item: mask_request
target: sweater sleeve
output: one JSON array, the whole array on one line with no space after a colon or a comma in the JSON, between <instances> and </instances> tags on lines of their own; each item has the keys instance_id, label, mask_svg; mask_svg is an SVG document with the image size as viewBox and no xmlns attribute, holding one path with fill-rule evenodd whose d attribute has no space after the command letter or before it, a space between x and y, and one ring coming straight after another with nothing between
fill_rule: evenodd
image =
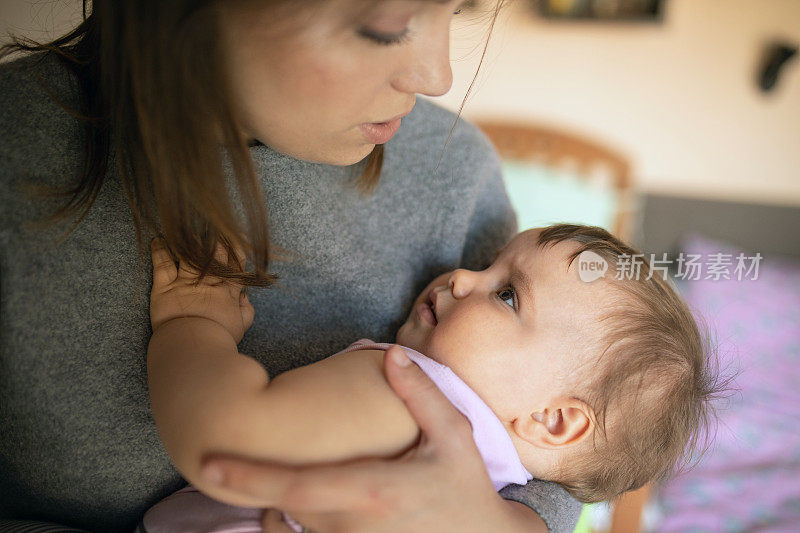
<instances>
[{"instance_id":1,"label":"sweater sleeve","mask_svg":"<svg viewBox=\"0 0 800 533\"><path fill-rule=\"evenodd\" d=\"M510 240L516 232L517 225L516 216L510 203L502 178L499 158L494 150L490 148L487 152L488 159L483 179L479 183L478 193L468 230L462 254L461 266L468 269L479 270L487 267L492 261L496 252ZM556 483L533 479L525 485L508 485L499 492L503 498L519 502L534 510L544 521L550 533L572 533L582 510L582 504L571 496L566 490Z\"/></svg>"},{"instance_id":2,"label":"sweater sleeve","mask_svg":"<svg viewBox=\"0 0 800 533\"><path fill-rule=\"evenodd\" d=\"M534 479L523 485L512 484L503 488L499 493L504 499L511 500L521 503L534 510L544 521L550 533L572 533L578 521L582 508L582 504L571 496L565 489L556 483Z\"/></svg>"}]
</instances>

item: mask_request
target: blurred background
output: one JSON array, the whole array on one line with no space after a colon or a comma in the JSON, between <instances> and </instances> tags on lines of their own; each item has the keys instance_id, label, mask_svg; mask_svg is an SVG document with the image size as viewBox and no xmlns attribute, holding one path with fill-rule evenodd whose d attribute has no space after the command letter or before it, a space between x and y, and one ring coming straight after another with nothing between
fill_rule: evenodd
<instances>
[{"instance_id":1,"label":"blurred background","mask_svg":"<svg viewBox=\"0 0 800 533\"><path fill-rule=\"evenodd\" d=\"M775 87L762 93L756 79L767 49L778 41L797 46L800 39L800 3L795 0L664 0L661 18L636 22L628 20L542 18L536 6L549 3L516 0L506 5L492 35L486 58L464 112L464 117L527 120L567 128L596 138L624 151L633 166L638 186L646 192L708 198L800 205L800 61L796 57L787 61ZM476 69L484 33L474 28L485 23L466 14L455 22L452 51L455 86L440 102L457 110ZM550 5L585 6L589 0L551 0ZM614 0L595 3L620 5L650 2ZM483 11L493 2L488 0L480 5Z\"/></svg>"},{"instance_id":2,"label":"blurred background","mask_svg":"<svg viewBox=\"0 0 800 533\"><path fill-rule=\"evenodd\" d=\"M483 50L494 0L474 0L454 19L451 54L455 82L451 91L436 101L462 115L481 126L503 157L505 181L522 229L554 222L579 222L603 225L668 265L675 282L700 320L707 322L724 370L738 372L735 394L717 404L719 417L714 444L694 469L629 495L614 503L586 506L578 531L628 531L800 531L800 329L800 58L800 0L534 0L505 2L484 55ZM0 4L0 43L9 31L36 39L47 39L74 27L82 19L80 1L3 0ZM683 268L688 257L695 257L702 267L691 274Z\"/></svg>"}]
</instances>

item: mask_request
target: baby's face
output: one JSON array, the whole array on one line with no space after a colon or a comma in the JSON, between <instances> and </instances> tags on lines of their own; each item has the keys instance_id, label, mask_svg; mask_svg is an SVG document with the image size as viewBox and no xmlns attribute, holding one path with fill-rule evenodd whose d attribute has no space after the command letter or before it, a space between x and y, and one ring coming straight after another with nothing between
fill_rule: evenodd
<instances>
[{"instance_id":1,"label":"baby's face","mask_svg":"<svg viewBox=\"0 0 800 533\"><path fill-rule=\"evenodd\" d=\"M407 320L397 333L397 341L449 367L475 391L505 423L545 406L549 398L572 394L575 384L573 377L583 362L594 360L597 354L601 314L610 294L608 284L602 279L589 283L581 282L576 271L578 260L568 267L568 255L578 247L577 243L567 241L541 249L537 244L539 230L529 230L518 235L503 249L490 267L480 272L458 270L439 277L418 297Z\"/></svg>"}]
</instances>

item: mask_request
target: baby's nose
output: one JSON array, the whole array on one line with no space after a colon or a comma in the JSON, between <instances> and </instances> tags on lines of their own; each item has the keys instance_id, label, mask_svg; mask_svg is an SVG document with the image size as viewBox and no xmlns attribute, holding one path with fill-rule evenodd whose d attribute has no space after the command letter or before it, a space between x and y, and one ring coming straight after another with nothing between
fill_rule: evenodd
<instances>
[{"instance_id":1,"label":"baby's nose","mask_svg":"<svg viewBox=\"0 0 800 533\"><path fill-rule=\"evenodd\" d=\"M474 275L477 273L463 269L457 269L452 274L449 280L449 286L452 293L455 298L464 298L470 293L474 284Z\"/></svg>"}]
</instances>

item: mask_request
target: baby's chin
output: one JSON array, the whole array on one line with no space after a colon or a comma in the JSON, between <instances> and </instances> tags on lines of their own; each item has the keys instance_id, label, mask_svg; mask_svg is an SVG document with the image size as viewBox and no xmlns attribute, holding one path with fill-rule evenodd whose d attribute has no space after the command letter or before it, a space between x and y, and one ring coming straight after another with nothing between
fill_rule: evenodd
<instances>
[{"instance_id":1,"label":"baby's chin","mask_svg":"<svg viewBox=\"0 0 800 533\"><path fill-rule=\"evenodd\" d=\"M396 334L395 343L408 347L412 347L408 345L409 340L406 331L410 328L407 320L398 330Z\"/></svg>"},{"instance_id":2,"label":"baby's chin","mask_svg":"<svg viewBox=\"0 0 800 533\"><path fill-rule=\"evenodd\" d=\"M416 338L419 335L414 335L412 320L408 319L399 329L396 335L395 343L415 350L424 354L424 347L420 339Z\"/></svg>"}]
</instances>

